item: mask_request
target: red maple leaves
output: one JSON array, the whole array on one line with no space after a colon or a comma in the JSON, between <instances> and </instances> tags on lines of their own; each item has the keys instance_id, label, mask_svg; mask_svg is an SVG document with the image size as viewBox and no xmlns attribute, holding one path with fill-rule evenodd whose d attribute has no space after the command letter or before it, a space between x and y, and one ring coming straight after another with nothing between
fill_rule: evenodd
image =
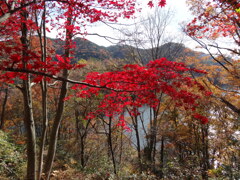
<instances>
[{"instance_id":1,"label":"red maple leaves","mask_svg":"<svg viewBox=\"0 0 240 180\"><path fill-rule=\"evenodd\" d=\"M161 7L164 7L166 4L166 0L160 0L158 5Z\"/></svg>"},{"instance_id":2,"label":"red maple leaves","mask_svg":"<svg viewBox=\"0 0 240 180\"><path fill-rule=\"evenodd\" d=\"M191 4L191 8L194 14L198 16L192 20L188 25L186 31L190 36L193 36L197 38L206 38L215 39L219 37L234 37L235 41L239 44L239 40L238 38L236 39L239 26L240 14L240 13L236 10L240 8L240 3L236 0L216 0L212 1L200 1L201 3L196 2Z\"/></svg>"},{"instance_id":3,"label":"red maple leaves","mask_svg":"<svg viewBox=\"0 0 240 180\"><path fill-rule=\"evenodd\" d=\"M163 7L166 5L166 0L159 0L158 5L158 6ZM151 8L154 7L154 4L152 0L148 2L148 6Z\"/></svg>"},{"instance_id":4,"label":"red maple leaves","mask_svg":"<svg viewBox=\"0 0 240 180\"><path fill-rule=\"evenodd\" d=\"M85 98L102 95L102 101L100 102L97 110L88 115L92 118L103 114L108 117L121 116L127 107L130 107L132 115L137 116L139 113L138 108L146 105L154 109L158 108L159 100L159 93L163 93L173 99L177 106L181 106L187 109L195 110L198 105L198 100L200 96L188 91L188 87L196 86L207 95L203 87L191 78L186 76L185 72L204 73L204 71L188 68L182 63L173 62L163 58L150 62L145 66L141 66L134 64L126 65L122 71L107 72L102 74L95 72L89 73L83 83L86 85L75 85L71 88L75 90L78 97ZM19 34L22 24L26 24L29 31L33 31L40 30L36 23L29 19L22 22L20 10L1 25L5 25L0 34L7 40L1 43L2 47L0 54L3 58L7 54L6 58L2 59L0 69L2 71L1 80L10 83L14 83L15 78L26 79L27 74L31 74L31 80L36 83L42 81L45 75L49 81L51 77L59 74L64 70L71 70L84 67L82 65L70 64L71 58L58 55L53 56L49 55L46 57L46 61L41 61L41 51L24 47L28 44L23 44L19 38ZM69 0L65 1L54 1L48 5L50 10L60 6L64 13L60 15L56 15L56 19L62 19L66 22L59 26L73 36L81 30L80 26L88 22L93 23L99 21L117 21L119 17L130 18L135 12L136 3L135 0L116 1L114 0L97 0L89 0L84 2L77 0ZM5 4L0 4L2 11L0 17L9 11ZM64 48L69 49L75 48L73 42L67 42ZM166 5L166 0L158 0L158 6L162 7ZM41 4L37 5L33 3L33 10L42 10ZM68 16L74 17L76 24L68 23ZM201 119L204 124L207 120L202 116L195 114L195 118ZM124 117L120 119L119 125L125 127ZM148 6L153 7L154 5L153 1L149 1ZM13 21L14 18L20 21ZM28 55L23 56L22 52ZM67 37L68 40L73 37ZM14 72L6 72L8 71L16 71Z\"/></svg>"},{"instance_id":5,"label":"red maple leaves","mask_svg":"<svg viewBox=\"0 0 240 180\"><path fill-rule=\"evenodd\" d=\"M176 104L176 106L181 106L188 110L194 111L198 105L198 100L200 96L188 90L190 88L195 87L205 95L208 94L202 86L191 78L186 76L185 72L205 73L204 71L200 71L195 69L191 69L187 67L182 63L173 62L163 58L150 62L145 66L141 66L134 64L126 65L122 71L107 72L101 74L97 72L89 73L84 82L88 83L95 86L102 87L104 89L79 85L74 85L72 89L76 90L76 96L83 98L89 98L93 96L103 96L98 108L97 111L91 113L91 118L95 117L99 114L110 117L117 117L124 113L127 107L131 109L130 114L137 116L138 114L138 108L139 108L145 105L154 109L158 108L159 100L159 94L163 93L169 96ZM202 124L208 121L202 116L196 116L202 120Z\"/></svg>"},{"instance_id":6,"label":"red maple leaves","mask_svg":"<svg viewBox=\"0 0 240 180\"><path fill-rule=\"evenodd\" d=\"M202 124L204 124L208 123L208 119L204 116L201 115L197 113L196 113L192 116L195 118L201 121Z\"/></svg>"}]
</instances>

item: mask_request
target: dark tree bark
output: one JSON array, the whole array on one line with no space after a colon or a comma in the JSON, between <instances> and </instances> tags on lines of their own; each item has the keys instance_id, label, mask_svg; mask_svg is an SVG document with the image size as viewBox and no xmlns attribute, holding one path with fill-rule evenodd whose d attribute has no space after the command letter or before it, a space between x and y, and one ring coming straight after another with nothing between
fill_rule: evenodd
<instances>
[{"instance_id":1,"label":"dark tree bark","mask_svg":"<svg viewBox=\"0 0 240 180\"><path fill-rule=\"evenodd\" d=\"M115 155L112 142L112 117L109 117L108 130L109 130L108 134L108 138L109 150L111 154L113 166L114 168L114 174L117 174L117 170L116 165Z\"/></svg>"},{"instance_id":2,"label":"dark tree bark","mask_svg":"<svg viewBox=\"0 0 240 180\"><path fill-rule=\"evenodd\" d=\"M160 158L160 178L161 180L164 176L163 172L164 164L164 137L162 137L161 139L161 143Z\"/></svg>"},{"instance_id":3,"label":"dark tree bark","mask_svg":"<svg viewBox=\"0 0 240 180\"><path fill-rule=\"evenodd\" d=\"M76 140L79 141L80 141L80 162L83 169L86 165L87 158L86 157L85 150L86 140L88 133L90 122L90 120L88 120L86 126L84 126L80 119L80 113L78 109L75 109L76 128L77 133L76 136L77 137Z\"/></svg>"},{"instance_id":4,"label":"dark tree bark","mask_svg":"<svg viewBox=\"0 0 240 180\"><path fill-rule=\"evenodd\" d=\"M141 150L141 145L140 141L139 130L137 116L133 116L135 117L132 117L132 121L134 126L134 128L136 135L137 146L138 158L140 169L141 173L143 169L142 167L142 163Z\"/></svg>"},{"instance_id":5,"label":"dark tree bark","mask_svg":"<svg viewBox=\"0 0 240 180\"><path fill-rule=\"evenodd\" d=\"M23 80L23 85L22 90L24 102L24 121L26 130L27 138L27 160L28 158L27 167L27 176L26 178L30 180L35 180L36 178L36 141L35 124L33 116L32 97L31 89L30 74L26 74L26 80ZM27 24L25 23L28 17L28 13L26 10L22 10L21 14L23 19L21 26L21 30L22 34L21 36L22 50L22 60L24 67L25 70L27 65L27 64L26 60L28 56L27 51L29 47L29 45L27 37L28 31Z\"/></svg>"},{"instance_id":6,"label":"dark tree bark","mask_svg":"<svg viewBox=\"0 0 240 180\"><path fill-rule=\"evenodd\" d=\"M46 141L47 133L48 121L48 117L47 98L47 84L46 77L44 77L41 83L42 99L42 118L43 122L42 123L43 127L40 145L39 159L38 166L38 180L42 179L41 178L43 165L43 154ZM40 28L38 31L38 35L41 48L42 56L42 62L46 62L47 52L47 46L46 33L46 29L45 25L46 25L45 21L46 17L46 6L44 2L44 7L42 14L42 31ZM36 17L36 22L38 22L37 18L37 14ZM45 71L46 71L46 69L42 69Z\"/></svg>"},{"instance_id":7,"label":"dark tree bark","mask_svg":"<svg viewBox=\"0 0 240 180\"><path fill-rule=\"evenodd\" d=\"M4 130L5 120L5 111L8 97L8 93L9 91L8 86L5 90L5 94L2 106L1 114L0 125L0 129L3 130Z\"/></svg>"},{"instance_id":8,"label":"dark tree bark","mask_svg":"<svg viewBox=\"0 0 240 180\"><path fill-rule=\"evenodd\" d=\"M202 159L201 163L202 169L202 179L204 180L208 180L208 173L207 173L210 167L209 159L208 142L208 127L203 125L202 125L201 130L202 140L201 138L202 142Z\"/></svg>"}]
</instances>

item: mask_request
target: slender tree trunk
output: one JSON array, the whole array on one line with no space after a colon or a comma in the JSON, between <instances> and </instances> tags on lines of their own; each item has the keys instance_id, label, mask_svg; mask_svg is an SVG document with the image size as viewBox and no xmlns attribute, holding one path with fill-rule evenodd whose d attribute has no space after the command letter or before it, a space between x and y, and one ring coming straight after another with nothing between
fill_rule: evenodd
<instances>
[{"instance_id":1,"label":"slender tree trunk","mask_svg":"<svg viewBox=\"0 0 240 180\"><path fill-rule=\"evenodd\" d=\"M3 130L4 130L5 120L5 111L8 97L8 93L9 91L8 86L5 90L5 94L3 102L1 114L0 125L0 129Z\"/></svg>"},{"instance_id":2,"label":"slender tree trunk","mask_svg":"<svg viewBox=\"0 0 240 180\"><path fill-rule=\"evenodd\" d=\"M120 140L120 148L119 161L119 165L121 165L122 161L123 145L123 127L121 127L121 131Z\"/></svg>"},{"instance_id":3,"label":"slender tree trunk","mask_svg":"<svg viewBox=\"0 0 240 180\"><path fill-rule=\"evenodd\" d=\"M43 128L40 145L39 159L38 166L38 180L42 179L41 178L43 165L43 157L44 149L46 141L47 133L48 121L48 117L47 98L47 82L45 76L42 82L41 82L42 100L42 108ZM46 62L47 53L47 49L46 32L45 22L46 14L46 7L44 2L44 7L42 17L42 32L40 31L38 32L39 36L40 45L41 45L42 58L42 62ZM43 40L42 38L42 34L40 33L43 33ZM42 70L46 71L46 69L44 69ZM37 23L37 19L36 18L36 21ZM37 16L35 17L37 18Z\"/></svg>"},{"instance_id":4,"label":"slender tree trunk","mask_svg":"<svg viewBox=\"0 0 240 180\"><path fill-rule=\"evenodd\" d=\"M81 164L82 168L86 167L85 166L85 148L84 137L81 137L81 145L80 150Z\"/></svg>"},{"instance_id":5,"label":"slender tree trunk","mask_svg":"<svg viewBox=\"0 0 240 180\"><path fill-rule=\"evenodd\" d=\"M159 98L159 102L158 105L156 109L152 108L150 108L150 128L148 144L148 151L147 158L150 162L152 170L155 171L155 165L156 147L157 139L158 123L159 119L158 118L159 111L162 97L162 93L161 93Z\"/></svg>"},{"instance_id":6,"label":"slender tree trunk","mask_svg":"<svg viewBox=\"0 0 240 180\"><path fill-rule=\"evenodd\" d=\"M38 180L42 179L41 178L43 163L43 159L44 149L46 141L47 134L48 120L47 113L48 115L47 106L47 96L46 81L42 83L42 105L43 121L43 128L41 140L40 147L39 157L38 172Z\"/></svg>"},{"instance_id":7,"label":"slender tree trunk","mask_svg":"<svg viewBox=\"0 0 240 180\"><path fill-rule=\"evenodd\" d=\"M30 180L35 180L36 178L36 140L35 127L35 123L33 118L32 103L31 90L30 85L29 74L28 76L28 80L24 80L23 85L23 89L22 89L24 100L24 120L27 136L27 160L28 158L27 167L27 179Z\"/></svg>"},{"instance_id":8,"label":"slender tree trunk","mask_svg":"<svg viewBox=\"0 0 240 180\"><path fill-rule=\"evenodd\" d=\"M26 73L26 80L23 80L23 85L22 90L24 101L24 121L26 130L27 138L27 160L28 158L27 167L27 177L25 177L29 180L35 180L36 178L36 141L35 124L33 116L32 101L31 84L30 79L30 75ZM22 52L22 60L24 67L25 69L27 65L27 64L26 60L28 56L27 52L29 45L27 37L28 30L27 28L26 21L28 17L28 13L26 10L22 10L21 14L23 19L21 27L22 34L21 37L21 41L23 49Z\"/></svg>"},{"instance_id":9,"label":"slender tree trunk","mask_svg":"<svg viewBox=\"0 0 240 180\"><path fill-rule=\"evenodd\" d=\"M208 171L210 165L209 163L209 159L208 144L208 130L206 126L205 128L203 124L201 128L202 138L202 179L204 180L208 180L208 175L207 171Z\"/></svg>"},{"instance_id":10,"label":"slender tree trunk","mask_svg":"<svg viewBox=\"0 0 240 180\"><path fill-rule=\"evenodd\" d=\"M156 144L157 128L157 117L156 112L157 111L153 110L153 120L151 120L150 127L150 133L149 148L148 160L150 161L154 168L155 160L155 156Z\"/></svg>"},{"instance_id":11,"label":"slender tree trunk","mask_svg":"<svg viewBox=\"0 0 240 180\"><path fill-rule=\"evenodd\" d=\"M75 112L76 126L76 132L77 130L76 137L76 141L79 141L80 140L80 158L81 162L80 162L83 169L85 166L85 142L86 136L84 135L88 134L86 132L86 128L84 133L81 132L85 129L82 128L84 128L81 122L81 125L80 122L79 116L80 114L78 110L76 108ZM80 138L79 137L80 135Z\"/></svg>"},{"instance_id":12,"label":"slender tree trunk","mask_svg":"<svg viewBox=\"0 0 240 180\"><path fill-rule=\"evenodd\" d=\"M64 104L65 106L64 100L67 94L68 84L67 82L62 82L58 103L56 115L54 120L52 130L51 132L49 145L47 157L45 166L44 171L48 180L49 180L56 151L56 149L58 137L59 130L62 118L62 116L64 109ZM66 37L65 54L64 54L66 59L69 58L70 56L70 46L72 39L72 31L68 29L66 29ZM63 69L63 72L62 77L66 79L67 79L69 74L67 69ZM72 24L72 22L73 20L71 15L69 15L69 17L67 19L67 26L73 25ZM66 61L66 63L68 63L67 60Z\"/></svg>"},{"instance_id":13,"label":"slender tree trunk","mask_svg":"<svg viewBox=\"0 0 240 180\"><path fill-rule=\"evenodd\" d=\"M150 108L150 121L149 125L148 140L148 144L146 154L147 159L151 164L152 160L152 156L153 144L153 128L154 124L153 126L154 117L152 112L153 110L154 109Z\"/></svg>"},{"instance_id":14,"label":"slender tree trunk","mask_svg":"<svg viewBox=\"0 0 240 180\"><path fill-rule=\"evenodd\" d=\"M143 169L142 168L142 163L141 150L141 146L139 132L137 117L138 116L135 116L132 118L133 122L134 128L136 135L137 146L138 158L140 169L141 173Z\"/></svg>"},{"instance_id":15,"label":"slender tree trunk","mask_svg":"<svg viewBox=\"0 0 240 180\"><path fill-rule=\"evenodd\" d=\"M162 179L164 176L163 172L164 164L164 137L162 137L161 142L160 158L160 178Z\"/></svg>"},{"instance_id":16,"label":"slender tree trunk","mask_svg":"<svg viewBox=\"0 0 240 180\"><path fill-rule=\"evenodd\" d=\"M153 140L152 144L153 142L152 149L152 164L154 167L155 169L155 162L156 148L157 130L157 126L158 122L157 124L158 118L157 119L158 113L158 112L159 111L153 110L154 117L152 131L153 135L152 136Z\"/></svg>"},{"instance_id":17,"label":"slender tree trunk","mask_svg":"<svg viewBox=\"0 0 240 180\"><path fill-rule=\"evenodd\" d=\"M112 161L114 169L114 174L117 174L116 162L115 158L114 149L113 151L112 136L112 119L113 118L109 117L108 130L109 128L108 137L108 141L110 153L111 153Z\"/></svg>"},{"instance_id":18,"label":"slender tree trunk","mask_svg":"<svg viewBox=\"0 0 240 180\"><path fill-rule=\"evenodd\" d=\"M66 97L67 91L67 82L62 82L61 92L60 94L58 106L56 115L54 121L50 137L49 143L49 147L44 171L47 176L47 179L49 179L52 168L53 162L55 155L57 143L59 128L61 123L63 111L64 109L64 98ZM64 70L64 77L67 77L68 71L66 70Z\"/></svg>"}]
</instances>

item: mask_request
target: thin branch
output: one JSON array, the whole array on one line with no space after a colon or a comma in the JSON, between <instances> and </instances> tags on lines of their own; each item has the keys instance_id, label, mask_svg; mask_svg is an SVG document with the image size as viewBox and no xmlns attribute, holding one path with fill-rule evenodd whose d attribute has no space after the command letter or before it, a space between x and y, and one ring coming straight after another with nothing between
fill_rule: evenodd
<instances>
[{"instance_id":1,"label":"thin branch","mask_svg":"<svg viewBox=\"0 0 240 180\"><path fill-rule=\"evenodd\" d=\"M208 46L216 48L230 51L236 54L240 55L240 52L237 51L232 49L228 48L221 47L209 44Z\"/></svg>"},{"instance_id":2,"label":"thin branch","mask_svg":"<svg viewBox=\"0 0 240 180\"><path fill-rule=\"evenodd\" d=\"M97 33L87 33L87 35L99 36L99 37L103 38L113 44L117 44L114 42L110 40L119 41L122 39L114 38L109 36L101 35Z\"/></svg>"},{"instance_id":3,"label":"thin branch","mask_svg":"<svg viewBox=\"0 0 240 180\"><path fill-rule=\"evenodd\" d=\"M207 51L214 61L215 61L221 65L226 71L230 72L230 71L224 64L214 57L214 56L210 51L208 47L205 43L201 41L196 38L190 36L193 40L200 44L200 46L202 46L206 51L207 49Z\"/></svg>"},{"instance_id":4,"label":"thin branch","mask_svg":"<svg viewBox=\"0 0 240 180\"><path fill-rule=\"evenodd\" d=\"M240 115L240 109L235 106L228 101L222 97L221 98L217 98L219 99L231 109L231 110Z\"/></svg>"},{"instance_id":5,"label":"thin branch","mask_svg":"<svg viewBox=\"0 0 240 180\"><path fill-rule=\"evenodd\" d=\"M232 90L227 90L220 87L212 82L208 76L207 78L211 85L212 85L218 89L226 92L230 92L238 94L240 94L240 92ZM207 84L203 81L205 85Z\"/></svg>"},{"instance_id":6,"label":"thin branch","mask_svg":"<svg viewBox=\"0 0 240 180\"><path fill-rule=\"evenodd\" d=\"M89 84L89 83L78 81L73 80L64 78L59 76L48 74L47 74L43 72L39 72L31 70L23 69L6 68L3 70L13 72L30 73L31 74L39 75L51 78L52 79L58 80L59 81L68 82L74 84L85 85L89 87L100 88L102 88L110 90L117 92L133 92L135 91L120 90L112 88L107 87L107 84L103 86Z\"/></svg>"}]
</instances>

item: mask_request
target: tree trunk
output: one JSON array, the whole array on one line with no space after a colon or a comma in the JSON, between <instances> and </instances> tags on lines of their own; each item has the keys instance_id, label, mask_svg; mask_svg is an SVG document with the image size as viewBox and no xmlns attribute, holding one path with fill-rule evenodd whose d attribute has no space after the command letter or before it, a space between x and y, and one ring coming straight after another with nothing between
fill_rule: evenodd
<instances>
[{"instance_id":1,"label":"tree trunk","mask_svg":"<svg viewBox=\"0 0 240 180\"><path fill-rule=\"evenodd\" d=\"M157 128L157 111L153 110L153 119L149 121L151 121L150 126L150 132L149 139L150 137L149 144L149 150L148 159L151 163L151 164L154 168L155 160L156 144Z\"/></svg>"},{"instance_id":2,"label":"tree trunk","mask_svg":"<svg viewBox=\"0 0 240 180\"><path fill-rule=\"evenodd\" d=\"M204 180L208 180L208 173L207 173L210 166L209 160L208 143L208 130L207 126L202 125L201 129L202 137L202 179Z\"/></svg>"},{"instance_id":3,"label":"tree trunk","mask_svg":"<svg viewBox=\"0 0 240 180\"><path fill-rule=\"evenodd\" d=\"M87 130L89 123L87 125L85 129L83 123L81 123L79 118L80 114L78 110L76 109L75 108L75 113L76 125L76 129L77 133L76 134L76 141L79 141L80 139L80 158L81 162L80 163L82 167L83 168L84 168L86 164L85 157L85 143L87 142L85 142L87 134Z\"/></svg>"},{"instance_id":4,"label":"tree trunk","mask_svg":"<svg viewBox=\"0 0 240 180\"><path fill-rule=\"evenodd\" d=\"M27 160L28 158L27 167L27 177L25 177L29 180L35 180L36 178L36 141L35 124L33 116L32 101L31 84L30 79L30 75L26 73L26 80L23 80L23 86L22 90L24 101L24 121L26 130L27 138ZM28 12L24 9L21 14L22 15L22 19L21 30L22 31L21 40L23 50L22 51L22 60L24 67L25 69L27 65L27 63L26 59L28 55L27 52L29 46L27 38L28 29L27 28L26 21L28 17Z\"/></svg>"},{"instance_id":5,"label":"tree trunk","mask_svg":"<svg viewBox=\"0 0 240 180\"><path fill-rule=\"evenodd\" d=\"M117 174L116 164L114 152L113 148L112 139L112 119L113 118L109 117L108 129L109 129L108 135L108 139L109 149L111 153L112 161L114 169L114 174Z\"/></svg>"},{"instance_id":6,"label":"tree trunk","mask_svg":"<svg viewBox=\"0 0 240 180\"><path fill-rule=\"evenodd\" d=\"M43 127L40 145L39 159L38 166L38 180L42 179L41 178L43 165L43 157L44 149L46 141L47 133L48 121L48 117L47 98L47 82L45 76L42 82L41 82L42 100L42 115L43 121L42 123ZM42 16L42 34L40 30L38 32L39 39L41 47L42 57L42 62L46 62L47 52L46 30L45 24L46 25L45 21L46 9L45 2ZM45 71L46 71L46 69L42 69ZM37 20L36 18L36 22L38 22ZM42 40L42 36L43 34L43 38ZM37 19L37 14L36 17Z\"/></svg>"},{"instance_id":7,"label":"tree trunk","mask_svg":"<svg viewBox=\"0 0 240 180\"><path fill-rule=\"evenodd\" d=\"M160 178L161 180L164 176L163 172L164 164L164 137L162 137L161 142L160 158Z\"/></svg>"},{"instance_id":8,"label":"tree trunk","mask_svg":"<svg viewBox=\"0 0 240 180\"><path fill-rule=\"evenodd\" d=\"M141 150L141 146L139 132L138 125L137 116L134 116L132 119L134 127L134 128L136 135L137 146L138 158L140 169L141 173L143 169L142 168L142 163Z\"/></svg>"},{"instance_id":9,"label":"tree trunk","mask_svg":"<svg viewBox=\"0 0 240 180\"><path fill-rule=\"evenodd\" d=\"M60 97L59 95L57 110L56 115L54 120L53 125L51 132L49 145L47 157L45 166L44 171L48 180L49 180L51 171L52 169L53 161L55 156L57 143L59 130L60 124L61 124L62 116L64 109L64 104L65 106L64 100L67 94L68 84L68 83L64 81L62 84L60 92ZM64 57L65 55L65 63L68 63L67 58L71 57L70 56L70 46L72 39L72 34L73 36L72 30L68 29L66 29L66 37L65 52ZM67 26L68 26L72 25L73 21L71 14L71 12L69 16L67 19ZM67 79L69 74L67 69L63 69L63 73L62 77L66 79Z\"/></svg>"},{"instance_id":10,"label":"tree trunk","mask_svg":"<svg viewBox=\"0 0 240 180\"><path fill-rule=\"evenodd\" d=\"M47 96L46 81L42 83L42 105L43 121L43 128L41 140L40 147L39 157L38 176L38 180L42 179L41 178L43 163L43 157L44 149L46 141L47 134L48 120L47 113L48 115L47 106Z\"/></svg>"},{"instance_id":11,"label":"tree trunk","mask_svg":"<svg viewBox=\"0 0 240 180\"><path fill-rule=\"evenodd\" d=\"M24 121L26 130L27 138L27 160L28 158L27 167L27 179L30 180L35 180L36 178L36 140L35 127L35 123L33 118L32 103L31 90L30 85L29 74L28 76L28 80L24 80L23 85L23 89L22 89L24 100Z\"/></svg>"},{"instance_id":12,"label":"tree trunk","mask_svg":"<svg viewBox=\"0 0 240 180\"><path fill-rule=\"evenodd\" d=\"M62 82L61 92L60 94L58 106L56 115L54 121L50 137L49 144L48 152L45 166L44 171L47 177L47 179L49 179L52 168L53 162L55 155L57 143L58 135L59 128L61 123L63 111L64 109L64 98L66 97L67 91L67 82ZM64 77L67 77L68 71L66 70L64 70Z\"/></svg>"},{"instance_id":13,"label":"tree trunk","mask_svg":"<svg viewBox=\"0 0 240 180\"><path fill-rule=\"evenodd\" d=\"M119 160L119 165L121 165L122 161L123 147L123 134L124 136L123 131L123 127L121 127L120 141L120 147Z\"/></svg>"},{"instance_id":14,"label":"tree trunk","mask_svg":"<svg viewBox=\"0 0 240 180\"><path fill-rule=\"evenodd\" d=\"M4 130L5 120L5 112L8 96L8 90L9 92L8 88L8 86L5 90L5 94L3 102L1 114L0 125L0 129L3 130Z\"/></svg>"}]
</instances>

